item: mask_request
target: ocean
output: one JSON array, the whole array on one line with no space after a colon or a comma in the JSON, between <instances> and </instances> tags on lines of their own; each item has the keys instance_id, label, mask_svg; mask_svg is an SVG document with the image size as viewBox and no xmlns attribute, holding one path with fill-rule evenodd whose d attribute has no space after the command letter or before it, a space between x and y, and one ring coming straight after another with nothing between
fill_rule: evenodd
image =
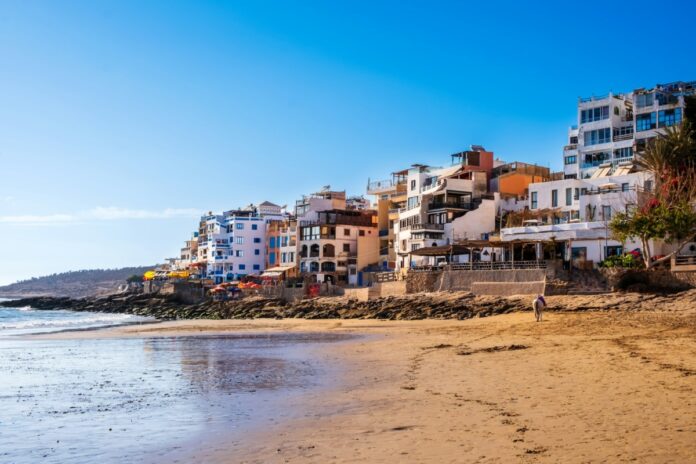
<instances>
[{"instance_id":1,"label":"ocean","mask_svg":"<svg viewBox=\"0 0 696 464\"><path fill-rule=\"evenodd\" d=\"M154 321L153 318L121 314L77 312L62 310L54 310L48 311L34 310L29 307L19 308L0 308L0 336L51 332L59 330L69 330L95 328Z\"/></svg>"},{"instance_id":2,"label":"ocean","mask_svg":"<svg viewBox=\"0 0 696 464\"><path fill-rule=\"evenodd\" d=\"M285 405L288 398L329 384L337 367L324 364L315 353L322 344L350 337L331 334L275 333L114 339L110 338L40 339L27 334L41 332L140 322L126 316L115 315L0 308L0 462L18 464L36 463L187 462L185 456L205 446L243 447L245 435L266 423L294 415Z\"/></svg>"}]
</instances>

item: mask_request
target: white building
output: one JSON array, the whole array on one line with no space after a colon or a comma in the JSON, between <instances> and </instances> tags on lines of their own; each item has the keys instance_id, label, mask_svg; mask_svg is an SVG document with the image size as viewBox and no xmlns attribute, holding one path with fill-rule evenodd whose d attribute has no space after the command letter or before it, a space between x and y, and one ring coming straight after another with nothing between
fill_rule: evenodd
<instances>
[{"instance_id":1,"label":"white building","mask_svg":"<svg viewBox=\"0 0 696 464\"><path fill-rule=\"evenodd\" d=\"M285 218L280 207L269 202L265 202L257 207L251 205L244 209L226 211L221 215L208 214L202 217L199 225L197 261L202 267L202 272L205 277L212 279L217 283L236 280L251 274L260 274L265 268L265 238L267 221Z\"/></svg>"},{"instance_id":2,"label":"white building","mask_svg":"<svg viewBox=\"0 0 696 464\"><path fill-rule=\"evenodd\" d=\"M424 258L412 256L411 252L426 247L451 244L459 240L486 239L495 229L498 194L492 196L487 193L487 177L486 172L470 170L467 166L458 164L445 168L435 168L416 164L407 173L407 205L399 210L398 220L394 224L395 239L394 244L397 256L396 269L403 270L422 263Z\"/></svg>"},{"instance_id":3,"label":"white building","mask_svg":"<svg viewBox=\"0 0 696 464\"><path fill-rule=\"evenodd\" d=\"M639 204L641 193L652 190L653 180L648 172L634 172L631 163L622 164L610 175L611 167L606 167L594 172L592 179L569 179L531 184L528 208L528 214L535 219L526 220L522 226L501 229L501 238L504 242L518 240L535 240L554 241L562 247L561 256L565 261L599 263L607 257L640 248L640 244L630 241L624 244L612 239L608 226L612 216L618 212L623 212Z\"/></svg>"},{"instance_id":4,"label":"white building","mask_svg":"<svg viewBox=\"0 0 696 464\"><path fill-rule=\"evenodd\" d=\"M696 81L655 85L653 89L638 89L626 94L611 94L604 96L579 99L577 111L577 125L571 127L568 132L568 143L564 148L564 173L566 178L588 178L601 166L610 166L615 170L620 163L633 160L645 147L646 141L656 136L658 129L678 124L682 121L686 96L696 94Z\"/></svg>"}]
</instances>

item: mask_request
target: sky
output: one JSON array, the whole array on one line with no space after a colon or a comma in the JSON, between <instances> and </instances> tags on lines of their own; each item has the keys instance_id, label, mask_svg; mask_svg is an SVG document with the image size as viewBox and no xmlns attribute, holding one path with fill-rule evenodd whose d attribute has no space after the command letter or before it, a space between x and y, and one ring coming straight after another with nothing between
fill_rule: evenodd
<instances>
[{"instance_id":1,"label":"sky","mask_svg":"<svg viewBox=\"0 0 696 464\"><path fill-rule=\"evenodd\" d=\"M469 2L137 1L0 1L0 242L5 245L0 257L0 284L61 271L152 264L177 254L203 212L224 210L268 200L283 205L326 185L355 194L364 194L367 180L389 178L389 173L416 163L447 165L450 155L478 143L504 160L534 162L559 170L568 127L576 122L577 97L626 91L677 80L696 80L692 27L696 3L663 1L657 10L652 2L581 2L568 6L558 2Z\"/></svg>"}]
</instances>

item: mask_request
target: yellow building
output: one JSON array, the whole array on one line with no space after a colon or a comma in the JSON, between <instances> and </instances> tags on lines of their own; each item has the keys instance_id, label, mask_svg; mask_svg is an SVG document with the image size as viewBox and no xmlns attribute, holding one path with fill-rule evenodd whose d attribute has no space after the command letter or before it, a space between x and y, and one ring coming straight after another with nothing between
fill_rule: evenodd
<instances>
[{"instance_id":1,"label":"yellow building","mask_svg":"<svg viewBox=\"0 0 696 464\"><path fill-rule=\"evenodd\" d=\"M407 181L408 169L392 173L391 179L376 181L372 181L368 180L367 193L375 197L375 206L378 214L379 248L379 264L382 269L389 270L393 270L396 265L396 252L394 246L395 235L394 234L394 222L398 220L399 209L406 206L407 196Z\"/></svg>"}]
</instances>

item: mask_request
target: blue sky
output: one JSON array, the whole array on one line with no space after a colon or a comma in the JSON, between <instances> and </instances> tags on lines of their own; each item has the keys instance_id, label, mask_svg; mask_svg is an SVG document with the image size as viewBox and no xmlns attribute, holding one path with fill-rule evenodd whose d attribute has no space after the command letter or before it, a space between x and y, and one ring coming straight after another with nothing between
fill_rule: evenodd
<instances>
[{"instance_id":1,"label":"blue sky","mask_svg":"<svg viewBox=\"0 0 696 464\"><path fill-rule=\"evenodd\" d=\"M536 162L558 170L567 127L574 122L577 97L624 91L661 82L696 79L691 22L696 9L692 2L630 2L535 3L521 2L312 2L78 2L0 1L0 239L5 246L0 263L0 283L65 270L147 264L175 255L203 210L222 210L265 200L283 204L327 184L354 194L364 193L367 178L385 178L392 171L415 163L446 164L449 154L479 143L503 159Z\"/></svg>"}]
</instances>

